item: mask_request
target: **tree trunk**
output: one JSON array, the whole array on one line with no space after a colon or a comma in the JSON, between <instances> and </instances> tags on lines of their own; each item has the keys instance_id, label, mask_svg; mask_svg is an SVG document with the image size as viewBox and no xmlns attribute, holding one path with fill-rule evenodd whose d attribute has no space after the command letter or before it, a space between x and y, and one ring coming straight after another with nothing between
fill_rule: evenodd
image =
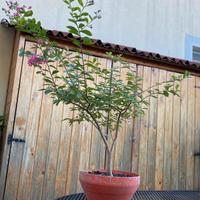
<instances>
[{"instance_id":1,"label":"tree trunk","mask_svg":"<svg viewBox=\"0 0 200 200\"><path fill-rule=\"evenodd\" d=\"M107 172L108 172L109 176L113 176L112 169L113 169L112 154L112 149L111 151L107 150L107 161L106 166L107 164L106 168Z\"/></svg>"}]
</instances>

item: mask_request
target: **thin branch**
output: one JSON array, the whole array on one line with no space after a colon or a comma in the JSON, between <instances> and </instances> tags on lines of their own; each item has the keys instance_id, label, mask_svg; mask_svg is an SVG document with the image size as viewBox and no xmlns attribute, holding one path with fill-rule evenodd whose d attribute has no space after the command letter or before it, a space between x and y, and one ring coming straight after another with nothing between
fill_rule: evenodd
<instances>
[{"instance_id":1,"label":"thin branch","mask_svg":"<svg viewBox=\"0 0 200 200\"><path fill-rule=\"evenodd\" d=\"M98 122L90 111L85 108L79 104L72 102L72 104L73 104L81 109L86 111L92 119L96 125L95 127L97 128L104 142L104 143L109 150L109 146L107 141L104 135Z\"/></svg>"},{"instance_id":2,"label":"thin branch","mask_svg":"<svg viewBox=\"0 0 200 200\"><path fill-rule=\"evenodd\" d=\"M85 65L84 59L83 46L83 41L80 39L80 49L81 58L82 62L81 64L83 68L84 74L83 72L84 80L84 84L86 92L86 96L87 96L88 90L87 82L85 74L86 74ZM73 19L75 20L75 24L78 31L78 35L80 37L78 38L82 38L81 29L80 31L79 25L76 21L76 20L72 14ZM80 14L81 15L86 7L87 7L88 2L88 0L84 6L83 6L81 11ZM70 4L70 9L71 7L71 2ZM89 103L88 99L87 102L88 103Z\"/></svg>"},{"instance_id":3,"label":"thin branch","mask_svg":"<svg viewBox=\"0 0 200 200\"><path fill-rule=\"evenodd\" d=\"M112 90L112 86L113 72L113 62L112 60L111 67L111 71L109 81L109 98L111 99ZM107 113L107 121L106 130L106 134L107 136L105 137L108 137L109 128L110 114L110 109ZM109 103L109 108L111 105L111 100Z\"/></svg>"},{"instance_id":4,"label":"thin branch","mask_svg":"<svg viewBox=\"0 0 200 200\"><path fill-rule=\"evenodd\" d=\"M162 86L164 84L169 83L173 83L177 81L181 81L179 80L174 80L176 81L172 80L167 80L169 81L164 81L160 83L158 83L144 90L140 93L138 94L140 95L151 90L156 87Z\"/></svg>"},{"instance_id":5,"label":"thin branch","mask_svg":"<svg viewBox=\"0 0 200 200\"><path fill-rule=\"evenodd\" d=\"M113 142L111 146L110 152L112 152L113 149L116 141L118 137L119 129L121 114L123 113L120 112L117 119L116 127L115 136Z\"/></svg>"}]
</instances>

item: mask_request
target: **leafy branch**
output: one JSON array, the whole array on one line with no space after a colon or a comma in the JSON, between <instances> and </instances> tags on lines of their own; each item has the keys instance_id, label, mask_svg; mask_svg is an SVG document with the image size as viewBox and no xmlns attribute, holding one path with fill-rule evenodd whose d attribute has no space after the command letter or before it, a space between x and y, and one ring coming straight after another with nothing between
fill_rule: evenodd
<instances>
[{"instance_id":1,"label":"leafy branch","mask_svg":"<svg viewBox=\"0 0 200 200\"><path fill-rule=\"evenodd\" d=\"M111 66L102 66L94 56L92 59L87 59L83 51L84 45L88 45L92 44L91 33L92 24L95 20L101 18L99 10L92 15L86 10L95 3L90 0L63 0L68 8L70 15L69 21L71 25L67 26L69 32L75 36L73 42L78 48L78 52L73 52L66 48L58 48L57 44L48 38L45 30L41 27L41 23L37 21L32 17L33 13L30 9L25 7L19 12L17 16L8 16L13 24L19 30L32 34L37 43L35 45L33 51L26 51L22 49L20 55L28 57L28 64L36 68L38 74L41 74L44 80L44 86L43 91L53 99L53 103L57 105L60 103L71 106L71 110L77 111L77 118L65 118L72 124L76 122L88 121L96 127L106 147L108 160L107 165L107 172L112 176L112 153L118 137L122 123L126 120L132 117L136 117L142 115L149 104L146 99L150 97L157 98L159 94L167 97L170 95L179 95L179 82L188 77L189 73L177 76L171 76L169 80L155 85L143 90L142 85L143 78L138 76L130 64L125 62L120 55L114 55L110 52L106 55L111 62ZM15 4L10 8L14 13L19 4ZM121 74L125 74L125 79L121 79ZM161 85L163 86L163 89L159 89Z\"/></svg>"}]
</instances>

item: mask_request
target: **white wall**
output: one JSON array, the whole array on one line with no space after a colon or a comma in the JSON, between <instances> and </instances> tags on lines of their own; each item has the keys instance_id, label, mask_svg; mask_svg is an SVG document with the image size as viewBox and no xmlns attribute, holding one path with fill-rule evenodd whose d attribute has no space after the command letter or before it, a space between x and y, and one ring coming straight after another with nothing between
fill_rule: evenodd
<instances>
[{"instance_id":1,"label":"white wall","mask_svg":"<svg viewBox=\"0 0 200 200\"><path fill-rule=\"evenodd\" d=\"M101 9L103 18L97 23L94 29L94 37L101 39L107 42L112 42L135 47L139 49L156 52L166 55L184 58L185 44L185 35L188 34L200 37L200 0L95 0L96 4L96 9ZM67 25L67 21L66 16L68 11L62 0L17 0L20 2L24 2L27 4L32 5L36 17L41 19L44 26L50 29L65 30L65 26Z\"/></svg>"},{"instance_id":2,"label":"white wall","mask_svg":"<svg viewBox=\"0 0 200 200\"><path fill-rule=\"evenodd\" d=\"M94 29L94 37L102 40L106 42L110 42L135 47L142 50L157 52L166 55L176 57L184 58L185 46L185 38L186 34L192 35L200 37L200 0L95 0L96 4L96 9L101 9L103 18L96 23ZM68 24L67 19L67 15L68 11L62 0L18 0L19 2L23 2L28 5L32 5L37 18L41 19L43 26L49 29L53 29L66 31L65 26ZM7 40L6 46L10 46L12 36L8 36L5 30L1 30L0 40L1 47ZM6 65L6 70L4 64L0 64L1 69L0 74L4 73L8 74L7 67ZM5 83L5 78L7 75L0 78L0 84ZM0 0L0 8L4 4L4 0ZM2 19L2 11L0 11L0 16ZM2 68L6 71L6 72L2 72ZM6 41L4 37L7 37Z\"/></svg>"}]
</instances>

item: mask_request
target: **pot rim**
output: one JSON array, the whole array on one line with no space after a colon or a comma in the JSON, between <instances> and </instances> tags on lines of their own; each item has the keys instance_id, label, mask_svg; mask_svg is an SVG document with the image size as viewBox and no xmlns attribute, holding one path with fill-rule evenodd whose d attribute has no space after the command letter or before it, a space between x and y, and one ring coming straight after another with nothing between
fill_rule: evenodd
<instances>
[{"instance_id":1,"label":"pot rim","mask_svg":"<svg viewBox=\"0 0 200 200\"><path fill-rule=\"evenodd\" d=\"M92 177L96 176L94 177L100 177L104 178L102 177L112 178L127 179L127 178L130 179L135 179L140 178L140 175L136 173L132 172L125 171L119 170L113 170L114 173L125 174L129 175L128 177L112 176L113 177L109 176L101 175L91 173L89 173L93 171L80 171L80 173L79 171L80 175L94 176ZM99 170L92 170L95 171L105 172L106 170L101 169Z\"/></svg>"}]
</instances>

